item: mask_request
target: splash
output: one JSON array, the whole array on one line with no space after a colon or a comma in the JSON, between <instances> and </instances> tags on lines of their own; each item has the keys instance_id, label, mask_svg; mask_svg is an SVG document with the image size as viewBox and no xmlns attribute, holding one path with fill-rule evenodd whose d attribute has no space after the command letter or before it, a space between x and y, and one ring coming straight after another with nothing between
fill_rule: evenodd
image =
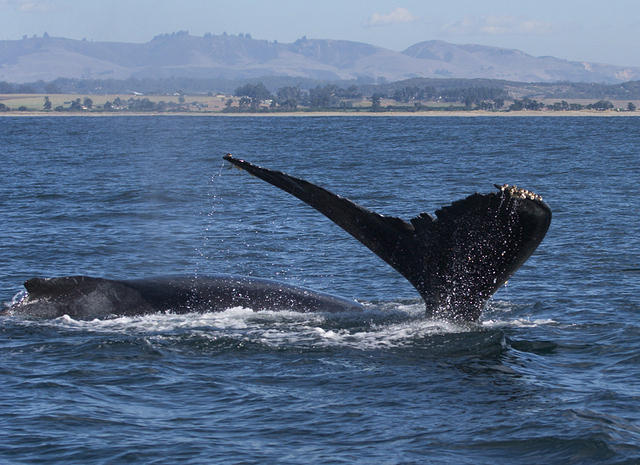
<instances>
[{"instance_id":1,"label":"splash","mask_svg":"<svg viewBox=\"0 0 640 465\"><path fill-rule=\"evenodd\" d=\"M62 331L76 331L101 334L117 334L165 342L178 339L197 338L207 341L232 340L261 345L271 349L316 349L347 348L363 350L398 348L414 346L418 342L437 335L460 334L477 331L478 327L461 326L450 322L424 318L424 306L420 303L387 303L372 306L366 312L348 312L336 314L320 313L307 313L292 311L264 311L256 312L249 308L237 307L221 312L181 314L162 313L139 316L87 321L75 320L67 315L47 322L24 321L24 324L48 325Z\"/></svg>"},{"instance_id":2,"label":"splash","mask_svg":"<svg viewBox=\"0 0 640 465\"><path fill-rule=\"evenodd\" d=\"M488 328L518 327L516 328L536 327L546 325L553 325L558 323L552 319L543 319L517 318L513 320L490 319L486 320L481 323L483 327Z\"/></svg>"},{"instance_id":3,"label":"splash","mask_svg":"<svg viewBox=\"0 0 640 465\"><path fill-rule=\"evenodd\" d=\"M201 212L201 216L204 217L203 231L201 236L200 245L196 247L194 251L196 255L196 265L193 271L195 280L199 276L201 268L206 269L212 258L208 255L209 245L210 233L214 225L214 220L218 198L219 197L217 193L219 180L222 178L224 162L222 162L217 174L215 173L209 177L209 189L207 193L209 209L205 212Z\"/></svg>"}]
</instances>

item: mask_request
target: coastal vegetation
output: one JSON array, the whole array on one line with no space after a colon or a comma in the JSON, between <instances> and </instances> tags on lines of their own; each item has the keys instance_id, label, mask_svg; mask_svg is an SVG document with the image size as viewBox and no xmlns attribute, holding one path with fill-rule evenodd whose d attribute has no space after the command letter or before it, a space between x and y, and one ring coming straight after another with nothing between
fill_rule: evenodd
<instances>
[{"instance_id":1,"label":"coastal vegetation","mask_svg":"<svg viewBox=\"0 0 640 465\"><path fill-rule=\"evenodd\" d=\"M601 88L592 85L592 98L588 98L583 90L574 92L578 97L557 98L553 94L572 95L568 89L573 87L581 88L580 84L557 84L552 88L545 85L533 92L527 87L517 86L513 83L491 80L445 79L418 79L376 85L348 82L343 84L331 82L309 86L287 82L283 86L274 88L271 82L247 82L237 86L230 93L213 90L188 93L180 89L169 92L143 92L135 90L119 93L109 93L98 87L87 93L31 92L44 89L57 90L62 83L37 84L34 89L0 82L0 112L91 113L270 113L296 112L348 112L353 113L482 111L486 112L601 111L635 112L640 101L640 86L607 86L612 93L603 93Z\"/></svg>"}]
</instances>

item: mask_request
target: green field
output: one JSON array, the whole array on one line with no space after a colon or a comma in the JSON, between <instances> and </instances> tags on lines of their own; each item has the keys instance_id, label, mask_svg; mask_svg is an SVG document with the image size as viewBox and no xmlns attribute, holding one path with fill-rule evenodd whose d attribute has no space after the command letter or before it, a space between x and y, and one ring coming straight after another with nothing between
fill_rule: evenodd
<instances>
[{"instance_id":1,"label":"green field","mask_svg":"<svg viewBox=\"0 0 640 465\"><path fill-rule=\"evenodd\" d=\"M168 95L142 95L120 94L94 95L76 94L0 94L0 103L4 104L11 110L17 110L22 107L27 111L44 111L45 96L49 97L52 110L60 106L68 108L74 100L79 99L83 103L86 97L92 100L93 110L100 110L107 101L112 102L118 98L124 101L131 99L147 99L154 103L164 102L166 103L181 104L180 100L180 96ZM204 111L215 112L223 109L228 98L237 99L229 96L183 96L185 105L189 106L187 111ZM197 101L197 105L192 104Z\"/></svg>"}]
</instances>

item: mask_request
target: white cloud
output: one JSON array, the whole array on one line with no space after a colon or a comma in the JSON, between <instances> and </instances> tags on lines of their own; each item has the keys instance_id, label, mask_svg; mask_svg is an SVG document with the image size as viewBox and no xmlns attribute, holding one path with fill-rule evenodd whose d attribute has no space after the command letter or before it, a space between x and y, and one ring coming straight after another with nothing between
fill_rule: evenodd
<instances>
[{"instance_id":1,"label":"white cloud","mask_svg":"<svg viewBox=\"0 0 640 465\"><path fill-rule=\"evenodd\" d=\"M402 23L414 22L417 18L412 15L406 8L399 7L392 11L387 14L375 13L369 18L368 25L371 26L379 26Z\"/></svg>"},{"instance_id":2,"label":"white cloud","mask_svg":"<svg viewBox=\"0 0 640 465\"><path fill-rule=\"evenodd\" d=\"M0 6L7 6L19 11L28 12L46 12L50 11L54 9L54 7L51 0L0 0Z\"/></svg>"},{"instance_id":3,"label":"white cloud","mask_svg":"<svg viewBox=\"0 0 640 465\"><path fill-rule=\"evenodd\" d=\"M532 19L527 19L510 16L494 16L474 17L468 16L460 20L446 25L441 29L446 33L458 35L475 35L480 34L493 35L516 34L545 34L551 32L552 28L551 24L545 22Z\"/></svg>"}]
</instances>

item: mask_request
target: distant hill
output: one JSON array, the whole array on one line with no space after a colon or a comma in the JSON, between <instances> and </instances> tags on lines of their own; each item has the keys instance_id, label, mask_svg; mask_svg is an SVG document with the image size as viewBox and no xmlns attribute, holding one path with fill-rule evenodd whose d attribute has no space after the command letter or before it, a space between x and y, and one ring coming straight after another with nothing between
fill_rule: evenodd
<instances>
[{"instance_id":1,"label":"distant hill","mask_svg":"<svg viewBox=\"0 0 640 465\"><path fill-rule=\"evenodd\" d=\"M47 37L35 37L11 41L0 41L0 81L19 83L54 80L58 78L87 79L152 79L174 78L239 80L268 76L275 76L317 80L382 80L395 81L413 78L477 78L527 82L553 82L566 81L590 83L617 83L640 79L640 68L568 61L552 57L534 57L521 51L476 45L458 45L440 41L421 42L399 52L359 42L302 38L291 44L252 39L248 34L191 36L186 32L159 35L147 43L98 42Z\"/></svg>"}]
</instances>

